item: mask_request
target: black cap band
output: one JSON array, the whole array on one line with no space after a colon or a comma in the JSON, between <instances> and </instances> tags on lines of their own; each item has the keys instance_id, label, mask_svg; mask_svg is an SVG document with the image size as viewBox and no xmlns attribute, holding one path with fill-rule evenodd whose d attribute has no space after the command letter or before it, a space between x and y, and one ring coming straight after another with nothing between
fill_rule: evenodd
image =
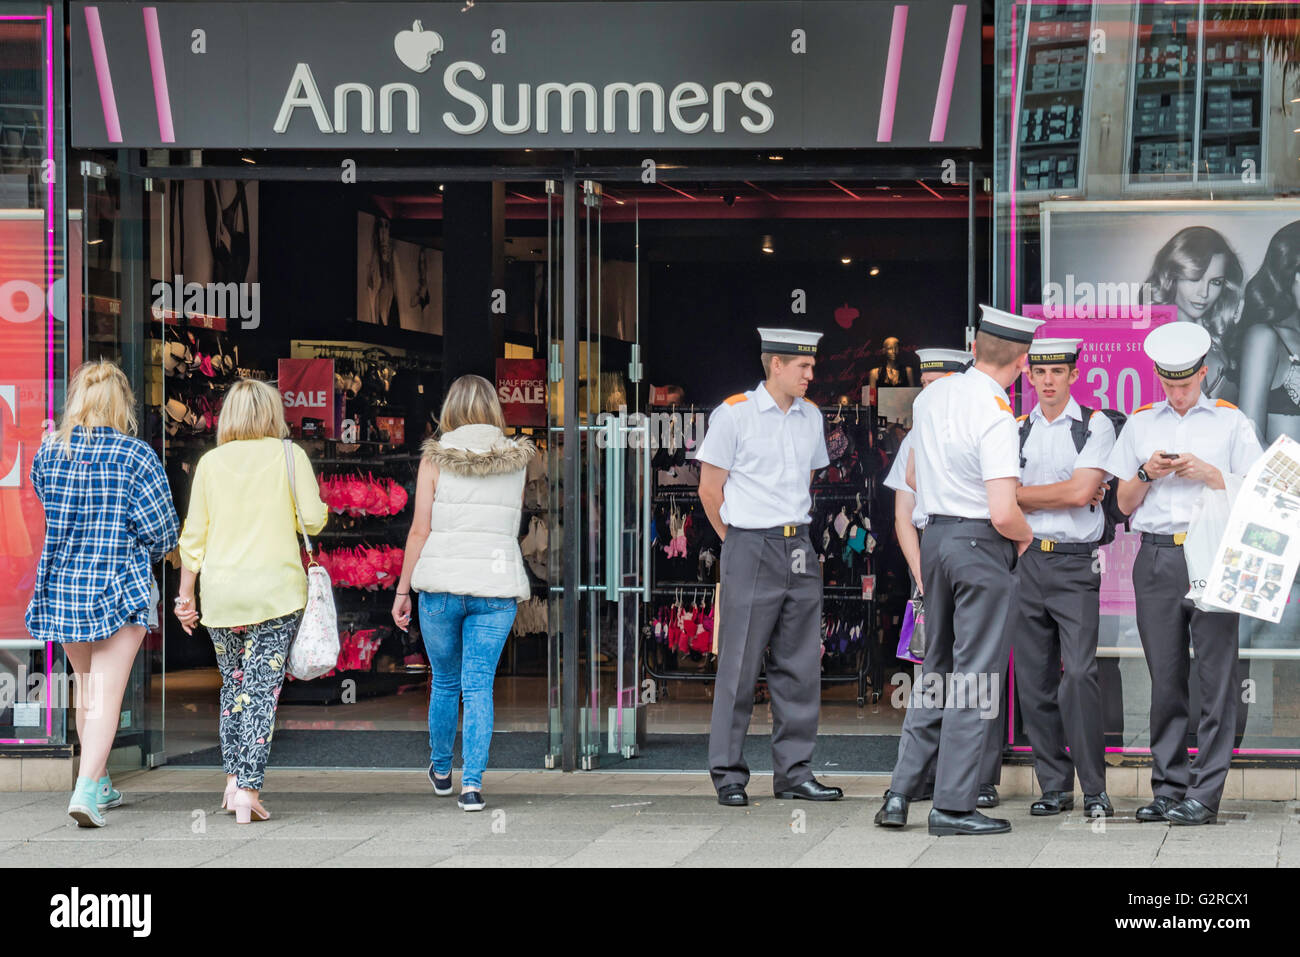
<instances>
[{"instance_id":1,"label":"black cap band","mask_svg":"<svg viewBox=\"0 0 1300 957\"><path fill-rule=\"evenodd\" d=\"M1077 353L1064 353L1036 354L1031 352L1028 357L1030 365L1039 364L1039 365L1052 364L1075 364L1077 361Z\"/></svg>"},{"instance_id":2,"label":"black cap band","mask_svg":"<svg viewBox=\"0 0 1300 957\"><path fill-rule=\"evenodd\" d=\"M760 350L765 353L781 355L815 355L817 350L815 345L762 341Z\"/></svg>"},{"instance_id":3,"label":"black cap band","mask_svg":"<svg viewBox=\"0 0 1300 957\"><path fill-rule=\"evenodd\" d=\"M1178 371L1170 371L1163 368L1156 364L1155 368L1158 375L1162 378L1176 381L1189 378L1196 374L1202 367L1205 361L1205 355L1191 367L1187 369Z\"/></svg>"},{"instance_id":4,"label":"black cap band","mask_svg":"<svg viewBox=\"0 0 1300 957\"><path fill-rule=\"evenodd\" d=\"M1005 340L1018 343L1031 343L1034 337L1033 331L1027 331L1012 329L994 324L986 321L982 321L977 331Z\"/></svg>"},{"instance_id":5,"label":"black cap band","mask_svg":"<svg viewBox=\"0 0 1300 957\"><path fill-rule=\"evenodd\" d=\"M933 360L920 362L919 366L922 373L938 371L960 371L965 367L965 363L952 360Z\"/></svg>"}]
</instances>

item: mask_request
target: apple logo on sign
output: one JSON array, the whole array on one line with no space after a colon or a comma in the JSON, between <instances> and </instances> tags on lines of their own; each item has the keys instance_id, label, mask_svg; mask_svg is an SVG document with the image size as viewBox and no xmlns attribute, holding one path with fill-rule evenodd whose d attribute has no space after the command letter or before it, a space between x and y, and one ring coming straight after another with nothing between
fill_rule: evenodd
<instances>
[{"instance_id":1,"label":"apple logo on sign","mask_svg":"<svg viewBox=\"0 0 1300 957\"><path fill-rule=\"evenodd\" d=\"M834 316L835 320L839 326L845 329L850 328L855 320L859 317L860 313L858 309L845 303L839 307L834 312Z\"/></svg>"},{"instance_id":2,"label":"apple logo on sign","mask_svg":"<svg viewBox=\"0 0 1300 957\"><path fill-rule=\"evenodd\" d=\"M401 62L414 72L421 73L427 71L431 64L433 55L443 50L443 40L437 31L424 31L420 20L414 20L411 30L401 30L394 39L394 49Z\"/></svg>"}]
</instances>

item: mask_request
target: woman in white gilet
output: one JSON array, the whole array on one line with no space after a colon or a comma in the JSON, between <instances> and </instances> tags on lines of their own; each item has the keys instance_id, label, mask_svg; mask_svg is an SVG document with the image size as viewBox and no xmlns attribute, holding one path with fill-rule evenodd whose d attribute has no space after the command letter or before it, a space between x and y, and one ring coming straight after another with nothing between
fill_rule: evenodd
<instances>
[{"instance_id":1,"label":"woman in white gilet","mask_svg":"<svg viewBox=\"0 0 1300 957\"><path fill-rule=\"evenodd\" d=\"M426 441L417 479L414 514L392 612L398 628L409 629L412 588L419 593L420 628L433 669L429 719L431 759L428 775L436 795L452 794L452 755L461 699L464 703L460 808L471 812L484 808L481 788L493 727L493 682L498 660L515 618L517 602L529 597L529 585L518 542L526 467L535 450L527 439L511 440L504 435L504 415L492 385L482 377L467 374L451 384L441 409L439 437Z\"/></svg>"}]
</instances>

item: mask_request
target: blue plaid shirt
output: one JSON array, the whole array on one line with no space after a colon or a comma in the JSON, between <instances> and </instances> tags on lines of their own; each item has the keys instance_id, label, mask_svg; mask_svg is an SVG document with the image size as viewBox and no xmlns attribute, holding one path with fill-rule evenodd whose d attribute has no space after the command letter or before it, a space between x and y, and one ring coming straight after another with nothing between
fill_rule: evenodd
<instances>
[{"instance_id":1,"label":"blue plaid shirt","mask_svg":"<svg viewBox=\"0 0 1300 957\"><path fill-rule=\"evenodd\" d=\"M72 433L70 457L61 443L48 438L35 454L30 479L45 511L46 533L33 596L25 618L31 637L47 641L93 641L107 638L125 625L148 625L151 607L151 562L158 561L177 544L179 523L166 476L156 454L145 442L107 427L95 427L89 435L83 426Z\"/></svg>"}]
</instances>

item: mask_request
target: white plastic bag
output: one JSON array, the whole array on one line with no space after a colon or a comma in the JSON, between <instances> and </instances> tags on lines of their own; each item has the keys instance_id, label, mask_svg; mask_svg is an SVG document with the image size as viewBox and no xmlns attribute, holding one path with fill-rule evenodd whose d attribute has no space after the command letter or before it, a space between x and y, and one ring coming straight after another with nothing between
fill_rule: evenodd
<instances>
[{"instance_id":1,"label":"white plastic bag","mask_svg":"<svg viewBox=\"0 0 1300 957\"><path fill-rule=\"evenodd\" d=\"M1188 569L1190 588L1185 597L1194 601L1197 608L1205 612L1227 613L1226 609L1216 607L1202 602L1201 598L1222 538L1225 533L1234 503L1243 481L1232 474L1224 474L1225 488L1221 490L1205 487L1194 509L1183 547L1183 553Z\"/></svg>"},{"instance_id":2,"label":"white plastic bag","mask_svg":"<svg viewBox=\"0 0 1300 957\"><path fill-rule=\"evenodd\" d=\"M337 666L340 653L340 644L330 577L322 566L313 563L308 570L308 599L297 634L290 647L286 673L300 680L309 680L325 674Z\"/></svg>"}]
</instances>

